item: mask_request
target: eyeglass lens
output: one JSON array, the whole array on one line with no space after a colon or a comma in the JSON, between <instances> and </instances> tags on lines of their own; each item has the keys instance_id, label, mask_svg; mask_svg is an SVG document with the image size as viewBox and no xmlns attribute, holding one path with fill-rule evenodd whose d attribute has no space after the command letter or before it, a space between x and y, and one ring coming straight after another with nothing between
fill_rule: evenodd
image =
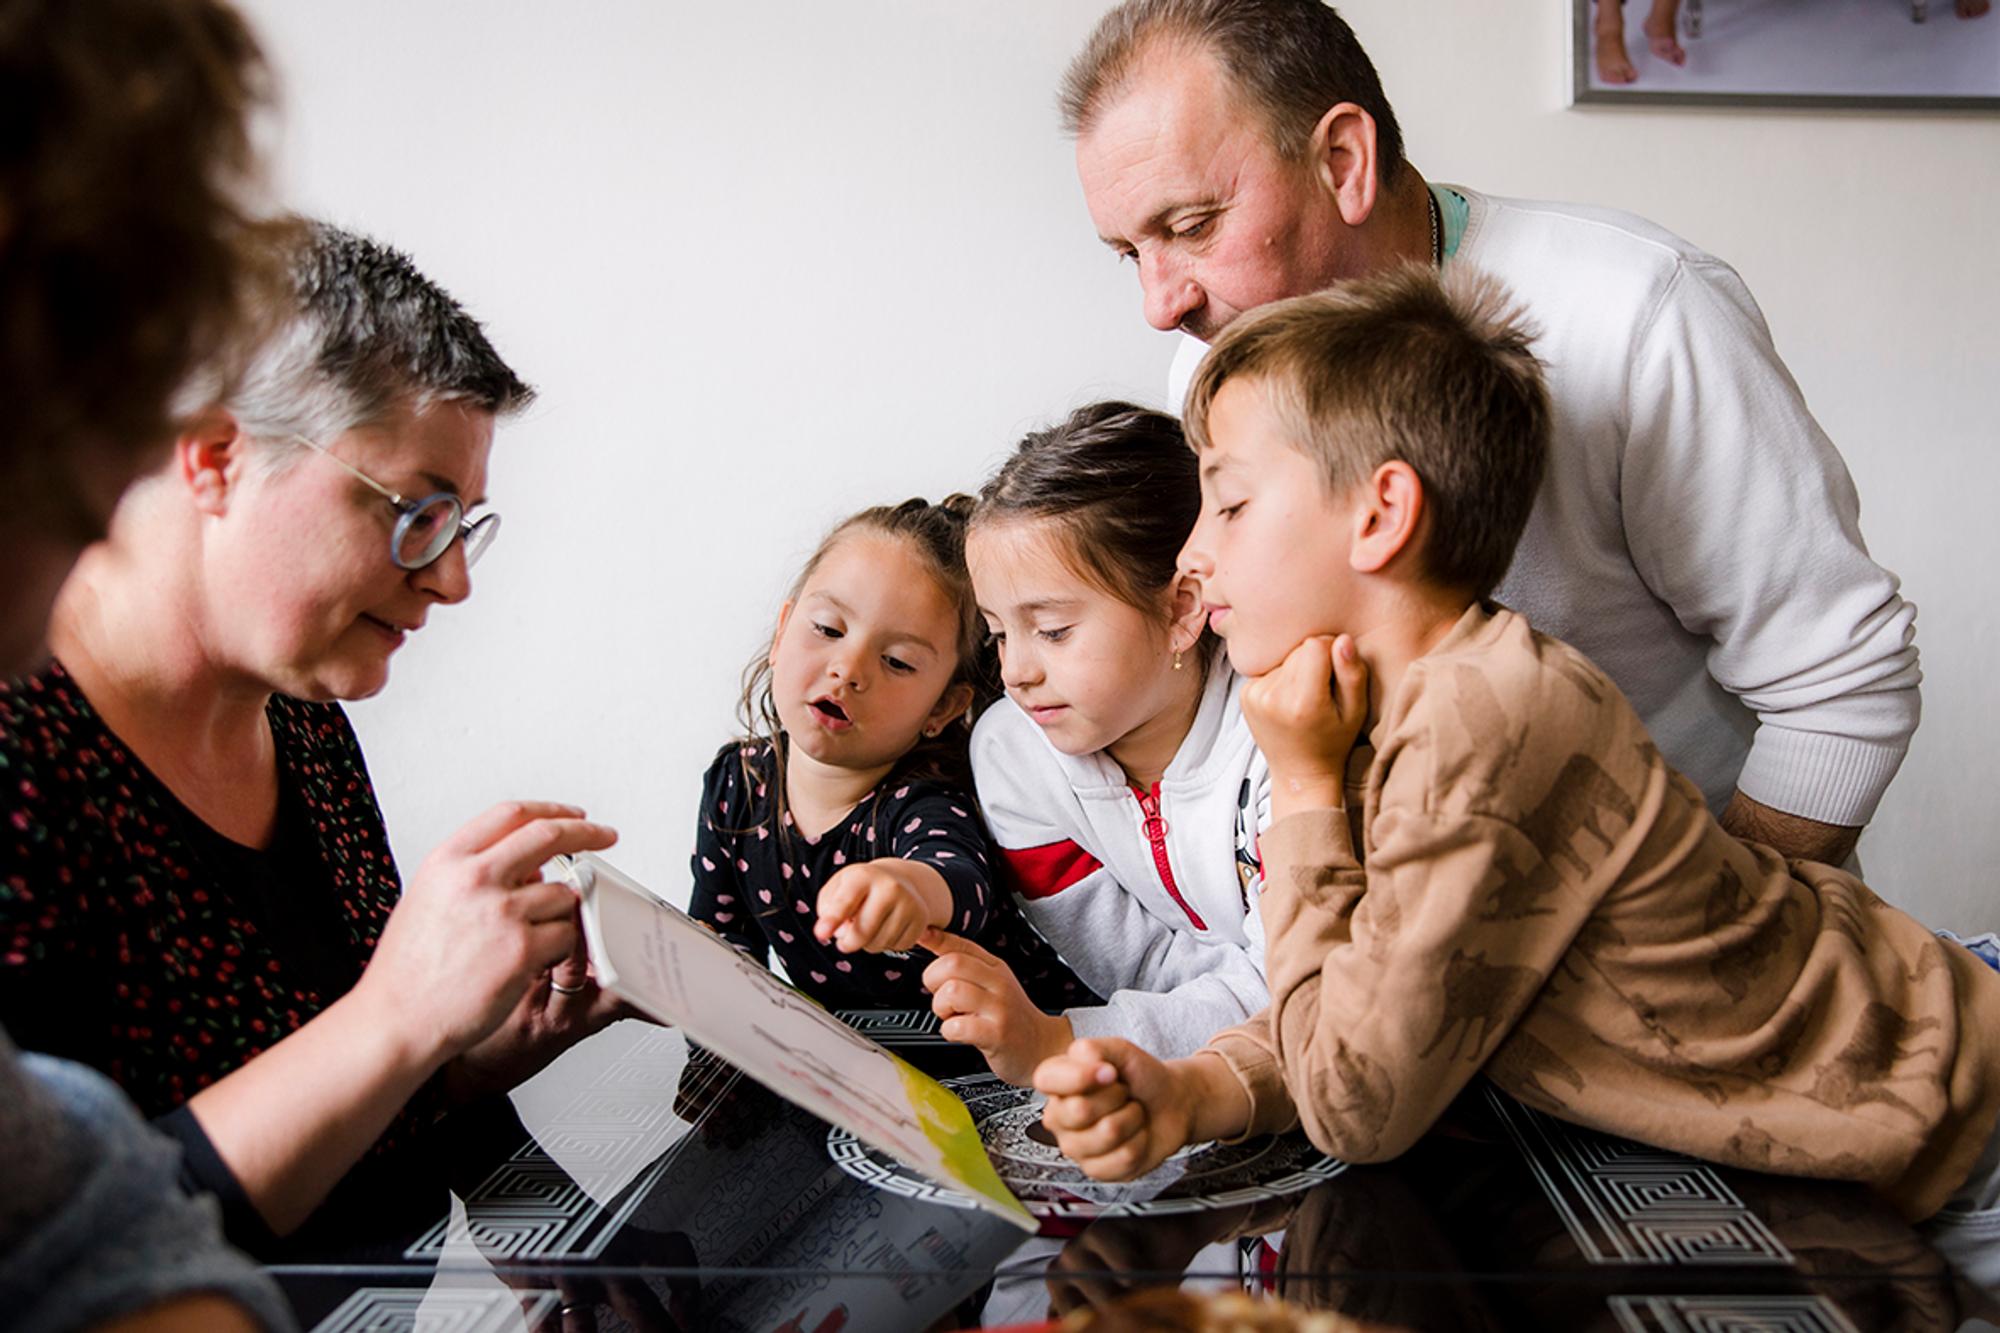
<instances>
[{"instance_id":1,"label":"eyeglass lens","mask_svg":"<svg viewBox=\"0 0 2000 1333\"><path fill-rule=\"evenodd\" d=\"M450 496L433 496L403 514L399 520L394 535L396 564L406 569L417 569L428 565L441 555L457 532L460 510L458 502Z\"/></svg>"},{"instance_id":2,"label":"eyeglass lens","mask_svg":"<svg viewBox=\"0 0 2000 1333\"><path fill-rule=\"evenodd\" d=\"M500 527L500 514L490 512L477 518L466 528L464 538L464 557L468 568L477 562L492 542Z\"/></svg>"},{"instance_id":3,"label":"eyeglass lens","mask_svg":"<svg viewBox=\"0 0 2000 1333\"><path fill-rule=\"evenodd\" d=\"M486 513L470 524L463 523L463 507L455 496L440 494L428 498L402 515L393 534L393 558L398 566L407 570L423 569L439 559L462 533L464 537L464 558L468 567L475 563L489 546L499 527L499 514Z\"/></svg>"}]
</instances>

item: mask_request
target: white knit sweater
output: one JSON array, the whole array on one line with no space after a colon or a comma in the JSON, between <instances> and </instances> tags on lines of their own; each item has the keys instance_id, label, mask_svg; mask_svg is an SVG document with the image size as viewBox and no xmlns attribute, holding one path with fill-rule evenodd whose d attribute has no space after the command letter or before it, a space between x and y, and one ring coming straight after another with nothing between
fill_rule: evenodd
<instances>
[{"instance_id":1,"label":"white knit sweater","mask_svg":"<svg viewBox=\"0 0 2000 1333\"><path fill-rule=\"evenodd\" d=\"M1451 263L1475 266L1506 282L1537 326L1554 409L1553 449L1539 499L1498 599L1590 656L1626 693L1670 762L1693 779L1718 812L1735 790L1779 810L1836 825L1865 825L1901 762L1920 715L1914 606L1899 597L1897 579L1870 559L1860 534L1856 491L1839 454L1809 413L1746 286L1729 266L1643 219L1608 209L1494 198L1449 185L1470 202L1470 217ZM1176 358L1168 389L1177 406L1206 346L1189 337Z\"/></svg>"}]
</instances>

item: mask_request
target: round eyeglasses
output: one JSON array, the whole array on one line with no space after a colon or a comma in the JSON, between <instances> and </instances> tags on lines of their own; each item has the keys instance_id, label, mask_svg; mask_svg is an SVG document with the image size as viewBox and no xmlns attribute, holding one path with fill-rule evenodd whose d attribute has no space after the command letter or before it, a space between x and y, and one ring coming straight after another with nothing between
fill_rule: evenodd
<instances>
[{"instance_id":1,"label":"round eyeglasses","mask_svg":"<svg viewBox=\"0 0 2000 1333\"><path fill-rule=\"evenodd\" d=\"M491 544L500 527L500 515L489 511L469 522L464 520L464 507L459 495L441 491L417 500L406 499L331 452L327 447L304 436L291 436L292 440L331 460L383 497L396 510L397 518L391 536L391 561L408 572L424 569L442 557L455 539L463 537L463 557L468 568L475 564Z\"/></svg>"}]
</instances>

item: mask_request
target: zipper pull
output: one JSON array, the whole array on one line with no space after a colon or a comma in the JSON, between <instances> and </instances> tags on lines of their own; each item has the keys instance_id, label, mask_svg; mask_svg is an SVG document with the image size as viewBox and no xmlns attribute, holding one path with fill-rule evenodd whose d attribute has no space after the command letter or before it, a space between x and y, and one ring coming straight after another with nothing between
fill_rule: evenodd
<instances>
[{"instance_id":1,"label":"zipper pull","mask_svg":"<svg viewBox=\"0 0 2000 1333\"><path fill-rule=\"evenodd\" d=\"M1135 794L1144 816L1143 826L1149 839L1156 842L1163 840L1167 832L1168 825L1160 813L1160 805L1156 786L1152 794L1135 789Z\"/></svg>"}]
</instances>

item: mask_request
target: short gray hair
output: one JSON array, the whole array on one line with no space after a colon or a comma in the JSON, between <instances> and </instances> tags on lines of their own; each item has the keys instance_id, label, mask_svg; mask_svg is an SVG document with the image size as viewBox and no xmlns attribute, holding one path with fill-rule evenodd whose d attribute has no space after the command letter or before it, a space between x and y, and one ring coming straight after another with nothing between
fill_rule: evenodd
<instances>
[{"instance_id":1,"label":"short gray hair","mask_svg":"<svg viewBox=\"0 0 2000 1333\"><path fill-rule=\"evenodd\" d=\"M280 467L293 451L286 442L296 436L322 443L350 430L378 422L402 407L419 412L441 403L460 403L503 417L531 404L535 392L498 356L479 323L455 299L420 272L405 254L368 238L322 222L306 221L289 264L288 308L277 312L269 335L223 400L244 434L270 447L269 465Z\"/></svg>"},{"instance_id":2,"label":"short gray hair","mask_svg":"<svg viewBox=\"0 0 2000 1333\"><path fill-rule=\"evenodd\" d=\"M1087 132L1112 98L1127 87L1142 57L1160 43L1177 43L1215 56L1241 95L1264 115L1271 145L1285 160L1298 161L1307 151L1313 129L1328 110L1342 102L1356 103L1374 118L1377 132L1378 179L1385 184L1395 180L1403 161L1403 137L1376 70L1347 23L1324 0L1126 0L1104 16L1066 72L1057 100L1064 130L1072 138Z\"/></svg>"}]
</instances>

